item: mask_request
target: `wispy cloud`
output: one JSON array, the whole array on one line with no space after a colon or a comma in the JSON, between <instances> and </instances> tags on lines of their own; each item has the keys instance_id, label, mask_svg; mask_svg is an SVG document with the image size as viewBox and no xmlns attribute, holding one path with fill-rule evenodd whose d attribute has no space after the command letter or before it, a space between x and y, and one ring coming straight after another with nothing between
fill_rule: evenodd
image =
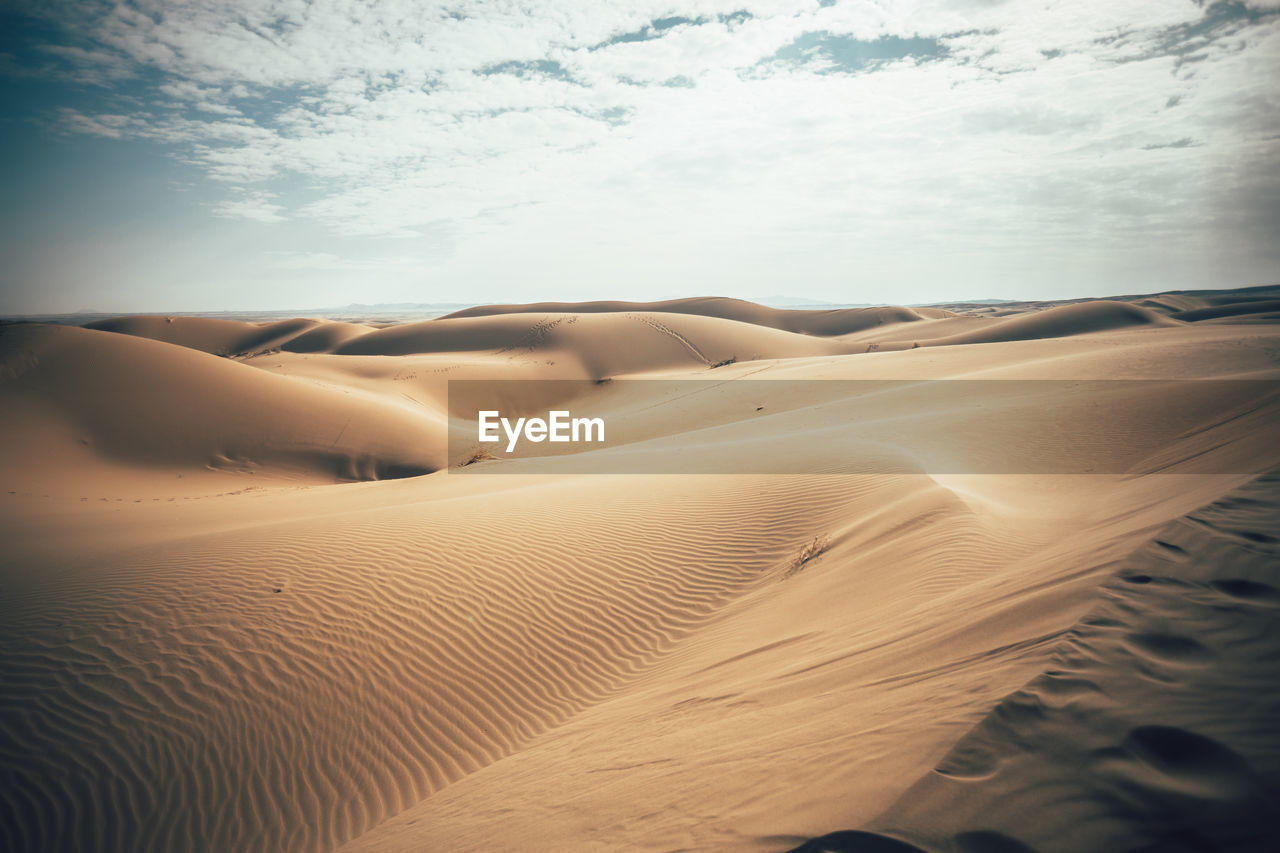
<instances>
[{"instance_id":1,"label":"wispy cloud","mask_svg":"<svg viewBox=\"0 0 1280 853\"><path fill-rule=\"evenodd\" d=\"M259 191L241 192L235 197L218 202L212 206L212 212L218 216L232 218L242 218L265 223L283 222L287 218L282 215L284 208L275 202L273 194Z\"/></svg>"},{"instance_id":2,"label":"wispy cloud","mask_svg":"<svg viewBox=\"0 0 1280 853\"><path fill-rule=\"evenodd\" d=\"M1176 149L1180 149L1196 147L1199 144L1189 137L1185 137L1175 141L1163 143L1154 143L1143 146L1143 150Z\"/></svg>"},{"instance_id":3,"label":"wispy cloud","mask_svg":"<svg viewBox=\"0 0 1280 853\"><path fill-rule=\"evenodd\" d=\"M956 0L911 0L897 4L648 0L616 6L557 0L512 5L344 1L140 0L131 4L87 4L47 55L115 82L116 99L62 110L58 119L68 132L159 142L221 189L213 213L263 222L308 221L341 235L446 239L449 268L495 275L536 262L557 270L569 245L589 274L624 262L628 252L665 252L694 269L710 251L766 252L775 273L807 255L826 263L828 281L855 269L910 273L922 247L952 259L980 252L1062 252L1083 238L1109 253L1147 227L1153 239L1206 228L1191 212L1234 192L1262 192L1238 171L1241 162L1259 168L1276 154L1280 21L1275 2L1052 2L1035 6ZM636 268L659 275L663 265L647 260Z\"/></svg>"},{"instance_id":4,"label":"wispy cloud","mask_svg":"<svg viewBox=\"0 0 1280 853\"><path fill-rule=\"evenodd\" d=\"M407 256L387 256L354 259L329 252L269 251L265 253L268 260L266 266L272 270L345 271L376 272L411 268L416 262L415 258Z\"/></svg>"}]
</instances>

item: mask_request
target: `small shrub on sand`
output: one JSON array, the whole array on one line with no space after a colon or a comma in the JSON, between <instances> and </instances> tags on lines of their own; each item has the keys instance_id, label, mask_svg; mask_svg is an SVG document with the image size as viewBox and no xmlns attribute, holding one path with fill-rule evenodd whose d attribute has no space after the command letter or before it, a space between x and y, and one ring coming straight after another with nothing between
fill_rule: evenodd
<instances>
[{"instance_id":1,"label":"small shrub on sand","mask_svg":"<svg viewBox=\"0 0 1280 853\"><path fill-rule=\"evenodd\" d=\"M792 560L784 576L790 576L799 572L809 563L816 559L830 548L829 538L825 536L816 536L800 550Z\"/></svg>"}]
</instances>

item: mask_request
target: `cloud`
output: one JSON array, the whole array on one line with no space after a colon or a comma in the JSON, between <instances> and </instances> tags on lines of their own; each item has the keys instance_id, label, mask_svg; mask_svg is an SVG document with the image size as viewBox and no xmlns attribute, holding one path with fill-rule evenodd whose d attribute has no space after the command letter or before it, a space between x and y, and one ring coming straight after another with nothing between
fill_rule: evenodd
<instances>
[{"instance_id":1,"label":"cloud","mask_svg":"<svg viewBox=\"0 0 1280 853\"><path fill-rule=\"evenodd\" d=\"M266 253L270 259L266 264L267 269L280 270L324 270L348 268L352 265L336 254L320 252L271 251Z\"/></svg>"},{"instance_id":2,"label":"cloud","mask_svg":"<svg viewBox=\"0 0 1280 853\"><path fill-rule=\"evenodd\" d=\"M42 43L35 46L38 50L64 62L64 68L55 69L45 68L46 73L54 73L77 82L106 87L131 78L136 72L126 58L111 51L95 47L83 47L72 45Z\"/></svg>"},{"instance_id":3,"label":"cloud","mask_svg":"<svg viewBox=\"0 0 1280 853\"><path fill-rule=\"evenodd\" d=\"M307 221L341 236L423 238L442 253L443 268L501 270L535 263L556 268L568 252L594 271L629 253L665 253L694 268L704 263L700 254L738 251L777 272L806 254L825 263L831 282L855 269L911 270L922 247L946 257L1013 248L1025 254L1087 238L1109 252L1143 228L1158 237L1206 228L1191 212L1209 196L1258 191L1245 174L1274 158L1280 129L1272 69L1280 52L1280 19L1274 2L1196 4L1188 0L1024 4L915 0L900 3L649 0L613 6L561 0L476 5L362 0L140 0L132 4L90 4L46 55L112 83L115 98L61 109L57 119L65 132L160 144L217 188L212 214L268 222ZM662 264L646 260L629 268L661 276Z\"/></svg>"},{"instance_id":4,"label":"cloud","mask_svg":"<svg viewBox=\"0 0 1280 853\"><path fill-rule=\"evenodd\" d=\"M1190 148L1195 147L1199 144L1189 137L1184 137L1176 141L1164 143L1152 143L1143 146L1143 150L1176 149Z\"/></svg>"},{"instance_id":5,"label":"cloud","mask_svg":"<svg viewBox=\"0 0 1280 853\"><path fill-rule=\"evenodd\" d=\"M282 215L283 207L274 201L274 194L258 191L242 192L235 197L212 204L212 213L216 216L237 219L246 219L264 223L284 222L288 218Z\"/></svg>"},{"instance_id":6,"label":"cloud","mask_svg":"<svg viewBox=\"0 0 1280 853\"><path fill-rule=\"evenodd\" d=\"M269 270L296 271L345 271L386 272L390 270L402 270L414 268L418 260L410 256L380 256L368 258L351 258L329 252L295 251L267 251L265 268Z\"/></svg>"},{"instance_id":7,"label":"cloud","mask_svg":"<svg viewBox=\"0 0 1280 853\"><path fill-rule=\"evenodd\" d=\"M240 116L240 111L228 103L229 92L219 87L203 87L196 83L188 80L170 80L159 84L156 88L159 93L179 101L176 108L189 107L200 112L230 116Z\"/></svg>"}]
</instances>

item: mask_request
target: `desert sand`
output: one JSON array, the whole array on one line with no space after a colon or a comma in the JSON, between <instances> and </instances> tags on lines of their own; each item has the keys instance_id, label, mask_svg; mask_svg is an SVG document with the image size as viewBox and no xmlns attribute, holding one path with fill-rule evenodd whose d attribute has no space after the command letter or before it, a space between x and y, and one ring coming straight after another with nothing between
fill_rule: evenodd
<instances>
[{"instance_id":1,"label":"desert sand","mask_svg":"<svg viewBox=\"0 0 1280 853\"><path fill-rule=\"evenodd\" d=\"M1280 286L1046 303L797 311L726 299L488 306L402 326L301 319L266 324L196 317L120 317L77 326L17 323L0 326L0 684L0 849L18 851L863 850L912 851L1274 850L1280 841ZM461 379L554 379L521 405L595 407L614 418L611 446L580 453L547 445L458 467L474 424L449 415L449 381ZM953 406L851 380L1035 380L1035 398L1016 410L982 400ZM706 464L695 473L653 473L675 452ZM715 393L672 396L669 383L696 380ZM944 440L949 466L920 454L926 441ZM1019 453L1027 465L992 474L992 463ZM1096 380L1134 380L1101 395Z\"/></svg>"}]
</instances>

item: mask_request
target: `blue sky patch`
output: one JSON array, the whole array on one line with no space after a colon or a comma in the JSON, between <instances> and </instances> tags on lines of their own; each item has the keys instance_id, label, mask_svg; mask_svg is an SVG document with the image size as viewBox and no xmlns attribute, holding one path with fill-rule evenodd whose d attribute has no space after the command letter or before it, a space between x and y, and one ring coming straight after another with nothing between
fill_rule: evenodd
<instances>
[{"instance_id":1,"label":"blue sky patch","mask_svg":"<svg viewBox=\"0 0 1280 853\"><path fill-rule=\"evenodd\" d=\"M946 47L938 40L930 38L887 36L868 41L828 32L807 32L774 54L773 60L807 65L817 63L823 66L822 70L831 73L851 73L866 70L880 64L906 58L935 59L946 55Z\"/></svg>"}]
</instances>

